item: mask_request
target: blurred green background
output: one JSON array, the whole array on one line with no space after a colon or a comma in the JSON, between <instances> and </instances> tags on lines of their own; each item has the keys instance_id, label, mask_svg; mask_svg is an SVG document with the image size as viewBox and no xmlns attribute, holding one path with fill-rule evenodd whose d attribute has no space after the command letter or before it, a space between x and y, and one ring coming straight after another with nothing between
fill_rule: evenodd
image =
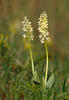
<instances>
[{"instance_id":1,"label":"blurred green background","mask_svg":"<svg viewBox=\"0 0 69 100\"><path fill-rule=\"evenodd\" d=\"M69 85L69 0L0 0L0 70L3 65L3 64L7 64L9 66L7 67L12 66L14 69L17 65L17 64L21 66L27 65L29 62L30 57L29 54L29 45L27 41L23 39L22 38L22 34L23 34L21 22L23 21L23 17L26 16L28 16L29 19L32 23L33 28L34 26L34 31L33 33L35 37L33 42L32 43L33 54L35 63L35 65L38 61L39 59L39 64L43 58L45 54L45 48L43 44L41 44L38 37L39 33L37 28L38 28L37 22L39 17L42 12L42 11L46 11L48 15L48 19L49 23L48 28L49 26L49 31L51 35L51 40L49 44L48 42L49 56L49 71L52 72L56 72L60 71L59 77L58 75L61 85L63 84L64 80L66 80L66 86ZM13 59L11 62L9 57L12 57ZM68 91L67 89L66 91ZM68 100L67 98L66 100Z\"/></svg>"},{"instance_id":2,"label":"blurred green background","mask_svg":"<svg viewBox=\"0 0 69 100\"><path fill-rule=\"evenodd\" d=\"M49 32L52 34L55 41L54 41L57 47L59 46L59 47L63 52L68 54L69 40L69 13L69 0L0 0L0 34L2 33L6 35L6 34L10 34L9 35L14 33L17 32L15 31L20 32L20 27L22 19L25 15L29 17L30 21L31 20L34 27L34 35L39 34L37 30L37 24L38 18L41 12L45 10L47 11L49 23Z\"/></svg>"},{"instance_id":3,"label":"blurred green background","mask_svg":"<svg viewBox=\"0 0 69 100\"><path fill-rule=\"evenodd\" d=\"M8 38L8 42L10 42L11 50L11 54L14 53L17 57L17 59L22 60L23 48L26 49L28 49L28 44L27 42L23 40L23 42L21 42L22 38L22 33L23 35L21 23L23 19L24 16L28 16L29 20L31 21L34 28L34 33L33 33L35 37L34 44L35 44L34 49L35 55L39 55L42 52L43 54L43 47L43 46L44 45L40 44L39 38L38 37L39 33L37 29L37 23L39 16L42 12L42 11L46 11L48 15L49 26L47 27L49 27L49 31L51 35L52 40L51 41L50 46L49 46L51 50L49 51L54 53L53 54L54 56L56 52L60 52L61 54L60 58L63 59L65 54L68 58L69 56L69 49L68 51L69 47L69 0L0 0L0 34L2 35L3 33L4 37L4 40L6 36L7 38ZM37 43L39 45L36 45L36 41ZM1 39L2 36L0 36ZM5 35L9 35L7 36ZM24 45L23 43L24 41ZM42 50L39 50L41 49L42 49ZM38 51L40 51L42 51L40 52ZM62 61L61 63L63 63ZM37 52L39 53L36 53Z\"/></svg>"}]
</instances>

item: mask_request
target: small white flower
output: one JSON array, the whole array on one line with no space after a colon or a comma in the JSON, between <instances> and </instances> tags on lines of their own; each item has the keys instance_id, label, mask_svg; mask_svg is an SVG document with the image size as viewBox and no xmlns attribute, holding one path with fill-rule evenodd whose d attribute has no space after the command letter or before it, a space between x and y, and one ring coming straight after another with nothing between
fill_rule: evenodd
<instances>
[{"instance_id":1,"label":"small white flower","mask_svg":"<svg viewBox=\"0 0 69 100\"><path fill-rule=\"evenodd\" d=\"M46 40L50 41L50 38L48 37L46 37Z\"/></svg>"},{"instance_id":2,"label":"small white flower","mask_svg":"<svg viewBox=\"0 0 69 100\"><path fill-rule=\"evenodd\" d=\"M48 30L46 33L47 37L49 34Z\"/></svg>"},{"instance_id":3,"label":"small white flower","mask_svg":"<svg viewBox=\"0 0 69 100\"><path fill-rule=\"evenodd\" d=\"M33 35L30 35L31 38L33 38Z\"/></svg>"},{"instance_id":4,"label":"small white flower","mask_svg":"<svg viewBox=\"0 0 69 100\"><path fill-rule=\"evenodd\" d=\"M44 40L41 39L41 43L44 43Z\"/></svg>"},{"instance_id":5,"label":"small white flower","mask_svg":"<svg viewBox=\"0 0 69 100\"><path fill-rule=\"evenodd\" d=\"M26 35L24 33L23 38L26 38Z\"/></svg>"},{"instance_id":6,"label":"small white flower","mask_svg":"<svg viewBox=\"0 0 69 100\"><path fill-rule=\"evenodd\" d=\"M31 40L33 40L34 36L33 38L33 35L30 35Z\"/></svg>"},{"instance_id":7,"label":"small white flower","mask_svg":"<svg viewBox=\"0 0 69 100\"><path fill-rule=\"evenodd\" d=\"M40 34L39 36L40 40L42 38L42 34Z\"/></svg>"},{"instance_id":8,"label":"small white flower","mask_svg":"<svg viewBox=\"0 0 69 100\"><path fill-rule=\"evenodd\" d=\"M46 38L46 34L44 34L44 38Z\"/></svg>"},{"instance_id":9,"label":"small white flower","mask_svg":"<svg viewBox=\"0 0 69 100\"><path fill-rule=\"evenodd\" d=\"M33 37L31 40L33 41Z\"/></svg>"}]
</instances>

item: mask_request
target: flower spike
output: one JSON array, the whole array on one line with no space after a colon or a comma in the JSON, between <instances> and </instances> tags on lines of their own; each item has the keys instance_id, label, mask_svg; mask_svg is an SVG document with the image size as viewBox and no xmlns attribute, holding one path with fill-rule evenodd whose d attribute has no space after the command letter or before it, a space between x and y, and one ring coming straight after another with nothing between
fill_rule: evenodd
<instances>
[{"instance_id":1,"label":"flower spike","mask_svg":"<svg viewBox=\"0 0 69 100\"><path fill-rule=\"evenodd\" d=\"M38 29L41 34L39 36L41 43L44 43L45 40L49 41L50 40L49 36L48 27L48 17L45 11L40 15L40 17L38 23L38 27L39 25Z\"/></svg>"},{"instance_id":2,"label":"flower spike","mask_svg":"<svg viewBox=\"0 0 69 100\"><path fill-rule=\"evenodd\" d=\"M33 28L30 21L28 20L26 16L25 16L23 21L22 22L24 34L23 33L23 38L30 38L30 40L33 40L34 36L33 38Z\"/></svg>"}]
</instances>

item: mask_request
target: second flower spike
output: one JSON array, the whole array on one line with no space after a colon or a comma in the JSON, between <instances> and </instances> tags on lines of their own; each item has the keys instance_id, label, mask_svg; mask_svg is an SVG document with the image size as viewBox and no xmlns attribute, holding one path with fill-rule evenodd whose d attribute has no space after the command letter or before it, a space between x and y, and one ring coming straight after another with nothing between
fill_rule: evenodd
<instances>
[{"instance_id":1,"label":"second flower spike","mask_svg":"<svg viewBox=\"0 0 69 100\"><path fill-rule=\"evenodd\" d=\"M26 16L25 16L23 21L22 22L24 34L23 33L23 38L25 38L29 40L28 43L29 41L30 53L31 60L32 68L32 73L34 76L34 64L32 52L31 44L31 40L33 40L33 28L30 21L28 20Z\"/></svg>"}]
</instances>

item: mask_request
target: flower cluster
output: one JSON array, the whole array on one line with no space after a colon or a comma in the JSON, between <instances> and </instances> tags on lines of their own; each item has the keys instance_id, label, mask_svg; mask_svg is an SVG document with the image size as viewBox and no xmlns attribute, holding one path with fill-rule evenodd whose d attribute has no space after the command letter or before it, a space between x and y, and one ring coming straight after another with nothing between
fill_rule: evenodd
<instances>
[{"instance_id":1,"label":"flower cluster","mask_svg":"<svg viewBox=\"0 0 69 100\"><path fill-rule=\"evenodd\" d=\"M25 33L23 34L23 38L31 38L29 39L33 40L33 28L30 21L28 20L26 16L25 15L23 22L22 20L23 30Z\"/></svg>"},{"instance_id":2,"label":"flower cluster","mask_svg":"<svg viewBox=\"0 0 69 100\"><path fill-rule=\"evenodd\" d=\"M46 13L47 12L43 12L40 16L38 23L39 28L38 29L41 34L39 36L41 43L44 43L45 40L49 41L50 40L49 36L48 27L48 18L47 20L48 17Z\"/></svg>"}]
</instances>

